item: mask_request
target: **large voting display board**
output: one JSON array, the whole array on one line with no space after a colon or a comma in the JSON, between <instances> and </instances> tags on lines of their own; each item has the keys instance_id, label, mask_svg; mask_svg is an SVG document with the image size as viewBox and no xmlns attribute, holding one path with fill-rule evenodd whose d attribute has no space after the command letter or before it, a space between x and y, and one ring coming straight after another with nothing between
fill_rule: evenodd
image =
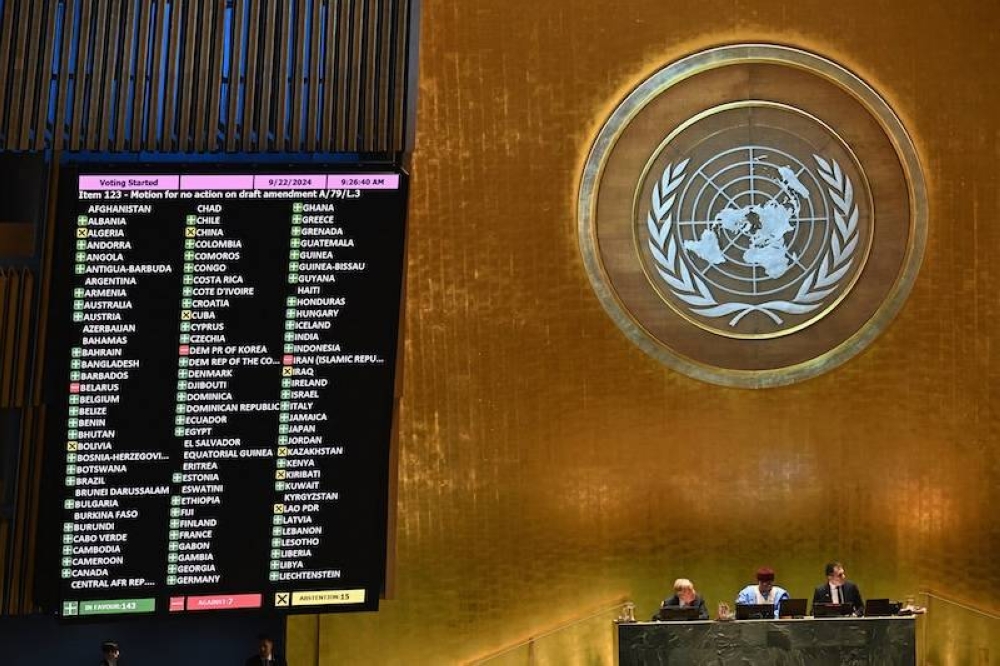
<instances>
[{"instance_id":1,"label":"large voting display board","mask_svg":"<svg viewBox=\"0 0 1000 666\"><path fill-rule=\"evenodd\" d=\"M397 168L182 165L74 165L61 169L47 336L45 536L38 574L39 597L64 618L253 609L294 612L375 610L385 577L388 482L405 233L407 175Z\"/></svg>"}]
</instances>

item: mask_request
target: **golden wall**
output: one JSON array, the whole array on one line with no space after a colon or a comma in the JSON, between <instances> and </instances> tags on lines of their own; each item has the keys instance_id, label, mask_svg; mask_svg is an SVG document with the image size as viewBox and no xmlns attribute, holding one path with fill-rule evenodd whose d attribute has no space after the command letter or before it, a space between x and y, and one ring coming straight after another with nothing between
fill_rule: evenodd
<instances>
[{"instance_id":1,"label":"golden wall","mask_svg":"<svg viewBox=\"0 0 1000 666\"><path fill-rule=\"evenodd\" d=\"M652 0L427 0L422 3L417 139L413 163L404 374L400 427L396 591L378 613L296 618L288 623L291 664L449 664L473 660L629 596L645 619L677 575L691 577L710 602L730 601L759 564L770 564L794 596L810 596L828 558L840 558L866 597L898 597L928 586L987 609L997 609L1000 483L998 450L1000 237L1000 60L1000 9L983 0L913 3L906 0L739 0L672 3ZM581 169L592 139L612 108L631 87L671 60L709 46L749 40L800 46L840 62L878 88L911 132L928 178L930 229L924 263L909 300L895 321L865 352L833 372L791 387L755 391L702 384L661 366L630 343L599 306L583 269L576 232L576 198ZM556 663L611 663L611 627L603 621L594 631L575 634Z\"/></svg>"}]
</instances>

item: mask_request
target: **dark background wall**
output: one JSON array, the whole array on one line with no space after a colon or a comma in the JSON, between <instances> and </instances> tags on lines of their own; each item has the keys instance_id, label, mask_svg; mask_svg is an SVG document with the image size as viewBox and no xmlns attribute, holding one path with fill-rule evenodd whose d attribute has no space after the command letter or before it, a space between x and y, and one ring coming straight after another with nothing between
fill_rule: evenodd
<instances>
[{"instance_id":1,"label":"dark background wall","mask_svg":"<svg viewBox=\"0 0 1000 666\"><path fill-rule=\"evenodd\" d=\"M47 666L93 666L101 659L100 644L106 640L114 640L121 646L121 666L174 666L178 664L202 664L214 666L242 666L245 660L256 652L258 635L265 634L274 637L279 651L283 652L283 620L275 617L227 616L174 617L151 622L147 620L118 621L113 623L61 623L52 617L36 616L6 617L0 620L0 641L12 653L35 664Z\"/></svg>"}]
</instances>

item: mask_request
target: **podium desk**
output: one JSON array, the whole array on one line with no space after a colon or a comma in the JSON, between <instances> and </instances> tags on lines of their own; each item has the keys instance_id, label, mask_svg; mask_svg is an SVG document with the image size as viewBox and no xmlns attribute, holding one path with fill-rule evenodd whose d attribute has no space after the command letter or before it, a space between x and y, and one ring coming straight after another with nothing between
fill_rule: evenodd
<instances>
[{"instance_id":1,"label":"podium desk","mask_svg":"<svg viewBox=\"0 0 1000 666\"><path fill-rule=\"evenodd\" d=\"M678 666L683 665L728 666L832 666L869 664L881 666L916 666L915 620L911 617L796 619L768 620L660 622L623 623L617 625L617 651L619 666Z\"/></svg>"}]
</instances>

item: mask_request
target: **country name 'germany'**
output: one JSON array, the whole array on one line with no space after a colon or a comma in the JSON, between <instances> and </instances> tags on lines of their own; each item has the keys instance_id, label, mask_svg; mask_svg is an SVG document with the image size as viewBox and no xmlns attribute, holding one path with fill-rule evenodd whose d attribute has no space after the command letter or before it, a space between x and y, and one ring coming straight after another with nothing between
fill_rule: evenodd
<instances>
[{"instance_id":1,"label":"country name 'germany'","mask_svg":"<svg viewBox=\"0 0 1000 666\"><path fill-rule=\"evenodd\" d=\"M221 575L204 575L202 576L178 576L176 580L177 585L192 585L197 584L218 583L221 578Z\"/></svg>"}]
</instances>

